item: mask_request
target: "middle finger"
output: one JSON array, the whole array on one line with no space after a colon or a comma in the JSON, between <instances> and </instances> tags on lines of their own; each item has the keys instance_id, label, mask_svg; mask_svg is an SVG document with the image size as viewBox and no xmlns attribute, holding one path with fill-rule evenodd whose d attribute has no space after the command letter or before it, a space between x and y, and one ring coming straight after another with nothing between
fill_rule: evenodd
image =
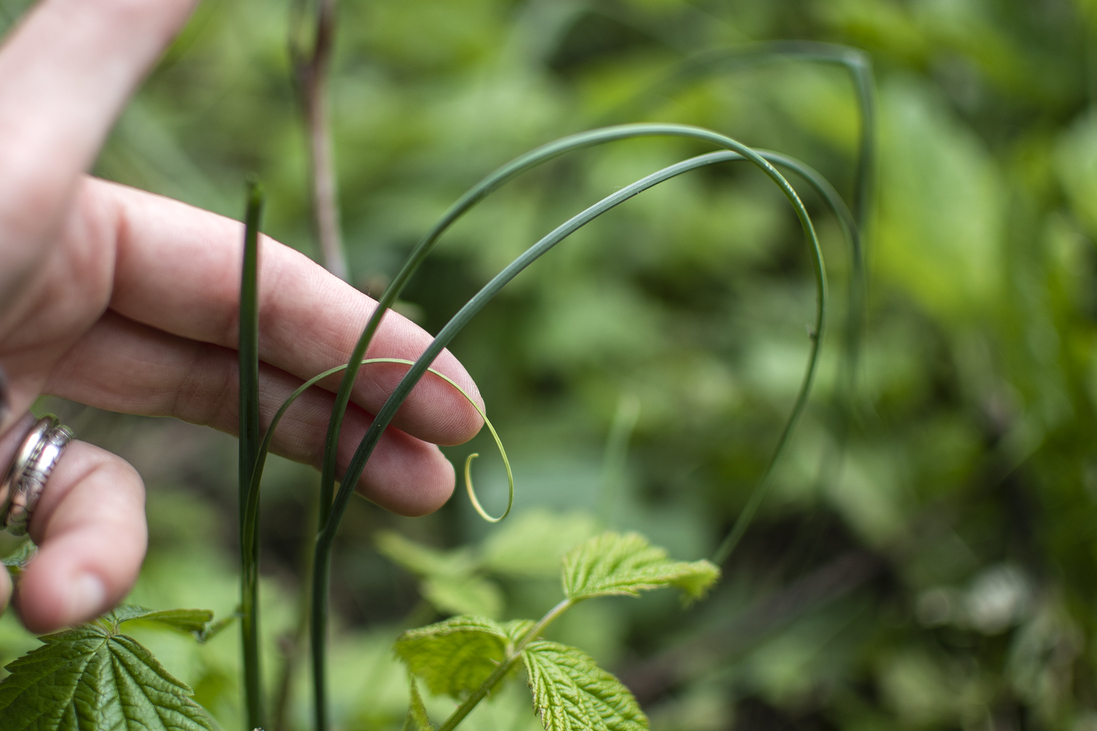
<instances>
[{"instance_id":1,"label":"middle finger","mask_svg":"<svg viewBox=\"0 0 1097 731\"><path fill-rule=\"evenodd\" d=\"M236 351L171 335L108 312L61 360L50 375L44 390L48 393L109 410L152 416L170 416L236 434L238 419L238 364ZM435 446L391 427L385 431L359 482L358 491L385 508L404 515L421 515L437 509L450 495L454 482L453 468ZM334 402L333 393L314 387L302 395L286 413L275 434L272 450L294 460L318 466L322 458L327 425ZM302 380L268 364L260 364L260 407L262 424L267 424L287 397L302 384ZM337 467L341 474L373 419L369 413L353 403L349 406L340 438Z\"/></svg>"},{"instance_id":2,"label":"middle finger","mask_svg":"<svg viewBox=\"0 0 1097 731\"><path fill-rule=\"evenodd\" d=\"M111 308L131 319L188 339L236 348L238 336L239 280L243 226L238 222L161 197L91 179L85 187L87 195L103 197L100 202L116 207L119 242ZM376 303L289 247L264 238L260 253L260 359L304 379L346 362ZM414 388L393 425L436 443L462 443L476 434L482 423L476 411L451 386L426 378ZM430 335L395 312L385 315L367 355L415 360L431 342ZM380 367L358 379L355 388L355 400L369 411L378 411L403 374L403 368ZM479 395L471 378L449 351L442 351L432 364L478 401Z\"/></svg>"}]
</instances>

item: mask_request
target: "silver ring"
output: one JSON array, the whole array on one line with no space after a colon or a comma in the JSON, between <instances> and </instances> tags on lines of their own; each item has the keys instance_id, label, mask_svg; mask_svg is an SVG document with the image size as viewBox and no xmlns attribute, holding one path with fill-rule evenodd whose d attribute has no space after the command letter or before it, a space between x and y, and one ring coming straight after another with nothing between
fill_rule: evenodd
<instances>
[{"instance_id":1,"label":"silver ring","mask_svg":"<svg viewBox=\"0 0 1097 731\"><path fill-rule=\"evenodd\" d=\"M61 425L58 418L50 413L37 421L24 438L0 487L0 528L5 528L14 535L21 536L26 534L31 516L50 476L64 451L73 438L73 433L68 427Z\"/></svg>"}]
</instances>

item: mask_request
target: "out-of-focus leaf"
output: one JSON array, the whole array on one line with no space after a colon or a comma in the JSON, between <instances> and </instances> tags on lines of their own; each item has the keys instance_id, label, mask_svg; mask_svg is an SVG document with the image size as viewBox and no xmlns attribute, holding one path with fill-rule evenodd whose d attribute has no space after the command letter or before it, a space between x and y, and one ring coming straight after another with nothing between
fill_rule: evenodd
<instances>
[{"instance_id":1,"label":"out-of-focus leaf","mask_svg":"<svg viewBox=\"0 0 1097 731\"><path fill-rule=\"evenodd\" d=\"M648 721L632 694L617 678L600 668L589 656L577 649L557 643L540 640L530 643L521 654L528 674L534 709L547 731L640 731L648 728Z\"/></svg>"},{"instance_id":2,"label":"out-of-focus leaf","mask_svg":"<svg viewBox=\"0 0 1097 731\"><path fill-rule=\"evenodd\" d=\"M950 665L945 658L932 656L921 649L905 648L881 659L878 674L884 701L893 708L898 717L912 724L924 727L939 724L942 720L954 717L960 709L976 707L985 700L986 687L981 687L978 679L958 665Z\"/></svg>"},{"instance_id":3,"label":"out-of-focus leaf","mask_svg":"<svg viewBox=\"0 0 1097 731\"><path fill-rule=\"evenodd\" d=\"M678 562L668 559L664 549L651 546L645 537L635 533L622 534L607 532L593 538L574 548L564 557L563 580L565 592L569 599L578 600L599 596L614 595L638 596L641 591L673 586L679 588L691 599L700 598L719 577L720 570L709 561Z\"/></svg>"},{"instance_id":4,"label":"out-of-focus leaf","mask_svg":"<svg viewBox=\"0 0 1097 731\"><path fill-rule=\"evenodd\" d=\"M499 617L503 607L503 596L498 586L493 582L482 577L437 575L427 578L421 584L421 591L424 597L434 608L443 613L454 614L477 615L494 619Z\"/></svg>"},{"instance_id":5,"label":"out-of-focus leaf","mask_svg":"<svg viewBox=\"0 0 1097 731\"><path fill-rule=\"evenodd\" d=\"M375 539L378 550L384 555L416 575L430 577L441 576L448 577L468 575L476 566L468 552L463 550L451 551L441 551L410 540L393 531L380 531Z\"/></svg>"},{"instance_id":6,"label":"out-of-focus leaf","mask_svg":"<svg viewBox=\"0 0 1097 731\"><path fill-rule=\"evenodd\" d=\"M994 306L1003 287L1004 195L998 169L977 137L925 88L910 82L892 82L882 89L881 169L879 214L874 262L879 286L896 286L909 293L927 310L942 317L967 319Z\"/></svg>"},{"instance_id":7,"label":"out-of-focus leaf","mask_svg":"<svg viewBox=\"0 0 1097 731\"><path fill-rule=\"evenodd\" d=\"M496 573L515 576L548 577L557 575L562 556L577 544L595 534L597 526L593 517L586 513L556 513L543 509L534 509L523 513L503 523L501 528L490 536L483 547L483 561L486 568Z\"/></svg>"},{"instance_id":8,"label":"out-of-focus leaf","mask_svg":"<svg viewBox=\"0 0 1097 731\"><path fill-rule=\"evenodd\" d=\"M1060 139L1055 154L1055 170L1076 216L1086 227L1091 236L1097 236L1097 113L1091 112L1077 120Z\"/></svg>"}]
</instances>

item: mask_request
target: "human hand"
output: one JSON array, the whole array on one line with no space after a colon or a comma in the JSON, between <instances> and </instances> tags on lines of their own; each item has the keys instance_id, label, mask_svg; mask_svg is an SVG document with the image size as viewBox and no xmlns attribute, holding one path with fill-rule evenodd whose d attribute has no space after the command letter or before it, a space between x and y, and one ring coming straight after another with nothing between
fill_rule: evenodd
<instances>
[{"instance_id":1,"label":"human hand","mask_svg":"<svg viewBox=\"0 0 1097 731\"><path fill-rule=\"evenodd\" d=\"M39 394L52 394L100 408L136 414L169 416L235 433L237 421L237 316L243 228L239 223L167 199L85 176L113 121L130 94L188 16L193 0L43 0L5 41L0 54L0 363L7 374L7 411L0 411L0 471L5 470L32 422L26 411ZM20 580L14 601L26 627L42 633L92 618L120 601L135 582L146 547L143 483L133 468L115 455L75 440L56 464L28 526L39 551ZM264 423L303 380L346 361L375 303L300 254L267 238L260 250L260 395ZM394 512L416 516L437 509L452 492L455 473L434 444L458 444L474 436L482 421L462 396L435 378L419 383L378 445L357 487L360 493ZM289 409L274 440L274 451L299 461L319 464L337 376L326 390L314 388ZM338 447L341 471L370 422L406 369L398 365L371 365L361 370ZM387 314L367 356L415 359L431 340L426 333L394 313ZM475 396L476 388L459 363L445 351L433 365ZM6 572L0 570L0 609L13 592Z\"/></svg>"}]
</instances>

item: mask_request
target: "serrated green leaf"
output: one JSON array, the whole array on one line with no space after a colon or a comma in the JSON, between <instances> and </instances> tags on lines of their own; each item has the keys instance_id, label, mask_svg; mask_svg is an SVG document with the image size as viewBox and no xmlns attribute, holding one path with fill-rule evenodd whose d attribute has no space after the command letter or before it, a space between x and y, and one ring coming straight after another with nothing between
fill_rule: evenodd
<instances>
[{"instance_id":1,"label":"serrated green leaf","mask_svg":"<svg viewBox=\"0 0 1097 731\"><path fill-rule=\"evenodd\" d=\"M157 623L202 638L208 631L214 615L211 610L191 609L150 610L137 606L125 605L104 616L103 620L112 623L116 628L126 622L142 620Z\"/></svg>"},{"instance_id":2,"label":"serrated green leaf","mask_svg":"<svg viewBox=\"0 0 1097 731\"><path fill-rule=\"evenodd\" d=\"M589 538L597 532L597 524L592 516L582 513L561 514L534 508L510 519L485 542L483 549L483 561L486 568L498 574L526 577L551 577L557 574L561 559L567 551L580 542Z\"/></svg>"},{"instance_id":3,"label":"serrated green leaf","mask_svg":"<svg viewBox=\"0 0 1097 731\"><path fill-rule=\"evenodd\" d=\"M130 729L162 729L166 731L214 731L207 715L191 698L191 689L168 673L148 650L132 639L97 623L41 638L45 645L8 664L7 669L11 674L0 683L0 715L4 731L126 731Z\"/></svg>"},{"instance_id":4,"label":"serrated green leaf","mask_svg":"<svg viewBox=\"0 0 1097 731\"><path fill-rule=\"evenodd\" d=\"M431 723L414 677L409 674L409 683L410 695L409 708L402 731L434 731L434 727Z\"/></svg>"},{"instance_id":5,"label":"serrated green leaf","mask_svg":"<svg viewBox=\"0 0 1097 731\"><path fill-rule=\"evenodd\" d=\"M546 731L640 731L648 729L648 721L631 692L615 677L598 666L593 659L578 649L553 642L538 640L529 644L521 654L528 674L534 709Z\"/></svg>"},{"instance_id":6,"label":"serrated green leaf","mask_svg":"<svg viewBox=\"0 0 1097 731\"><path fill-rule=\"evenodd\" d=\"M414 574L424 577L449 577L470 575L477 567L468 552L464 550L443 551L412 541L393 531L382 531L377 534L375 541L378 551Z\"/></svg>"},{"instance_id":7,"label":"serrated green leaf","mask_svg":"<svg viewBox=\"0 0 1097 731\"><path fill-rule=\"evenodd\" d=\"M395 652L414 674L423 679L432 693L459 698L480 687L506 657L508 651L513 644L504 627L488 619L479 617L459 616L436 624L406 632L398 639L394 647Z\"/></svg>"},{"instance_id":8,"label":"serrated green leaf","mask_svg":"<svg viewBox=\"0 0 1097 731\"><path fill-rule=\"evenodd\" d=\"M535 623L534 621L526 619L508 621L502 625L503 630L514 646L531 630Z\"/></svg>"},{"instance_id":9,"label":"serrated green leaf","mask_svg":"<svg viewBox=\"0 0 1097 731\"><path fill-rule=\"evenodd\" d=\"M0 563L6 568L13 579L20 577L29 561L37 554L37 548L34 543L30 541L25 541L15 553L1 560Z\"/></svg>"},{"instance_id":10,"label":"serrated green leaf","mask_svg":"<svg viewBox=\"0 0 1097 731\"><path fill-rule=\"evenodd\" d=\"M477 615L494 619L500 615L503 605L503 595L495 583L481 577L467 576L434 576L424 580L420 587L423 597L442 614Z\"/></svg>"},{"instance_id":11,"label":"serrated green leaf","mask_svg":"<svg viewBox=\"0 0 1097 731\"><path fill-rule=\"evenodd\" d=\"M674 586L683 590L690 599L700 598L720 575L719 569L709 561L678 562L668 559L664 549L650 545L646 538L636 533L621 534L606 532L587 541L571 550L564 558L563 579L565 593L569 599L578 600L597 596L616 595L637 596L640 591Z\"/></svg>"}]
</instances>

